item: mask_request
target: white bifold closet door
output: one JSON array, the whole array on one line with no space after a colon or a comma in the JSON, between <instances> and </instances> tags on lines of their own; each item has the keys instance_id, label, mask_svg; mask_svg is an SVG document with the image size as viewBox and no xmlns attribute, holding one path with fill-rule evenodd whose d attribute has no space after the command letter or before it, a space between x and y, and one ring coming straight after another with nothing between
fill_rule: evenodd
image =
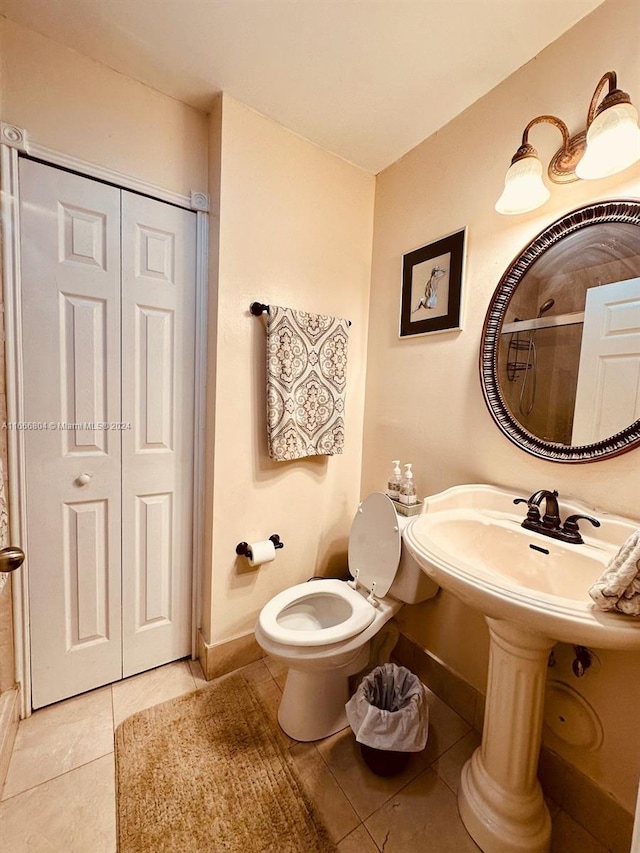
<instances>
[{"instance_id":1,"label":"white bifold closet door","mask_svg":"<svg viewBox=\"0 0 640 853\"><path fill-rule=\"evenodd\" d=\"M26 502L31 640L32 706L36 708L188 655L191 649L192 520L195 303L195 214L115 187L28 160L20 160L22 327Z\"/></svg>"}]
</instances>

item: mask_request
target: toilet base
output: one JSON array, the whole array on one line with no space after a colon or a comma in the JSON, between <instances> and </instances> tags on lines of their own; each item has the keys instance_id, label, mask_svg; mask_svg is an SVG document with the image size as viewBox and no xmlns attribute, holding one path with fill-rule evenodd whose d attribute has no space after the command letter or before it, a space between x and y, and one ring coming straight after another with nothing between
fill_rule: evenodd
<instances>
[{"instance_id":1,"label":"toilet base","mask_svg":"<svg viewBox=\"0 0 640 853\"><path fill-rule=\"evenodd\" d=\"M334 669L305 671L293 669L289 670L278 714L278 722L285 733L297 741L309 742L325 738L347 727L348 723L344 706L350 698L349 685L349 677L365 667L368 660L369 652L367 643L353 662L351 666Z\"/></svg>"}]
</instances>

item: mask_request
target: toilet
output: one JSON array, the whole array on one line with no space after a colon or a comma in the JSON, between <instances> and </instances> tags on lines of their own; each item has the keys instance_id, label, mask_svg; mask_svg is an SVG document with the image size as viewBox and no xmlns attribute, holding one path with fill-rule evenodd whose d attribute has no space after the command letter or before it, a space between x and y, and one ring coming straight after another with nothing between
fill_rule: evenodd
<instances>
[{"instance_id":1,"label":"toilet","mask_svg":"<svg viewBox=\"0 0 640 853\"><path fill-rule=\"evenodd\" d=\"M418 566L402 545L401 530L410 519L398 515L391 500L381 493L372 493L360 504L351 527L348 552L349 570L354 580L321 579L298 584L278 593L261 610L255 630L256 640L265 652L288 667L288 674L278 714L279 725L288 735L298 741L313 741L326 737L348 726L344 707L349 698L349 678L369 666L384 663L384 659L371 660L373 649L385 647L383 630L404 603L416 603L433 597L439 588Z\"/></svg>"}]
</instances>

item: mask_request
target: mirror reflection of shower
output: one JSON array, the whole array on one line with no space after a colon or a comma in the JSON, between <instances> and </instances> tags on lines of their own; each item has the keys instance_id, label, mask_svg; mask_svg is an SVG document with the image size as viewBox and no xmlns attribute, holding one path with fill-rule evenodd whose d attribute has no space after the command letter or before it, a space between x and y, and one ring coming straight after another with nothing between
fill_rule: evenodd
<instances>
[{"instance_id":1,"label":"mirror reflection of shower","mask_svg":"<svg viewBox=\"0 0 640 853\"><path fill-rule=\"evenodd\" d=\"M518 405L521 415L529 415L533 410L535 403L538 367L537 362L537 355L534 338L537 330L533 329L527 332L513 332L509 340L507 363L507 374L509 381L515 382L521 372L523 376ZM539 308L537 316L538 319L553 307L555 300L551 298L543 303ZM519 322L517 317L514 322Z\"/></svg>"}]
</instances>

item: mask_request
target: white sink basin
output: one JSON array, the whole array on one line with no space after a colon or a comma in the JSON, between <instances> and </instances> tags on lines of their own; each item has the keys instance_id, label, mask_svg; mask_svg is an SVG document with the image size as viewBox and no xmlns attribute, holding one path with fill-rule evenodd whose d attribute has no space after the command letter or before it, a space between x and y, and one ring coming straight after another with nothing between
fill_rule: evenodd
<instances>
[{"instance_id":1,"label":"white sink basin","mask_svg":"<svg viewBox=\"0 0 640 853\"><path fill-rule=\"evenodd\" d=\"M551 821L536 774L541 736L548 655L556 641L623 650L640 649L640 618L597 610L587 591L639 523L592 510L575 502L559 501L561 518L576 514L595 516L602 525L596 529L586 521L579 522L584 544L568 544L520 527L527 510L513 498L528 496L486 485L458 486L426 499L424 513L408 522L403 534L405 544L423 570L441 586L484 614L489 628L490 649L486 707L482 743L462 770L458 796L459 811L465 826L484 853L550 853Z\"/></svg>"},{"instance_id":2,"label":"white sink basin","mask_svg":"<svg viewBox=\"0 0 640 853\"><path fill-rule=\"evenodd\" d=\"M514 505L513 499L526 495L486 485L456 486L426 499L424 512L410 521L403 534L405 544L426 573L440 585L486 615L519 623L558 641L614 649L640 649L640 619L596 609L588 593L589 587L600 575L620 546L640 523L598 512L578 503L560 501L561 518L577 513L595 516L602 524L597 529L585 521L579 522L584 544L568 544L520 527L526 513L526 504Z\"/></svg>"}]
</instances>

